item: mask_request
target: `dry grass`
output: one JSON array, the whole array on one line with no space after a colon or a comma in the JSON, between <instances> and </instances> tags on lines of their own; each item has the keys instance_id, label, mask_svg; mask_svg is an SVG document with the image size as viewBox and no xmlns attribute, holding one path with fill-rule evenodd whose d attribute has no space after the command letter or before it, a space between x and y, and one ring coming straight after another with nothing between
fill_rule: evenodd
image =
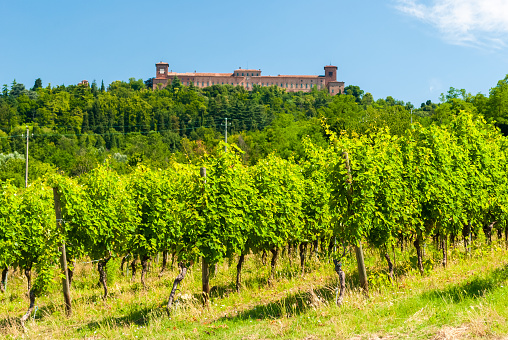
<instances>
[{"instance_id":1,"label":"dry grass","mask_svg":"<svg viewBox=\"0 0 508 340\"><path fill-rule=\"evenodd\" d=\"M72 290L73 314L71 318L66 318L57 280L47 295L37 300L38 309L35 321L28 321L25 332L17 321L27 308L28 300L23 292L26 282L19 273L10 276L7 294L0 295L0 337L15 339L116 339L120 338L141 339L201 339L280 339L451 339L478 338L501 339L508 332L507 321L508 291L502 286L507 284L508 268L504 259L508 253L500 248L491 248L471 259L452 258L449 268L435 267L430 275L420 276L416 271L406 270L393 285L374 280L368 301L358 289L354 272L355 264L352 258L347 258L344 265L347 275L347 291L342 309L333 304L337 279L331 264L324 262L312 262L307 266L309 270L303 278L295 261L284 260L278 267L277 279L273 287L266 284L269 268L259 265L260 259L251 255L245 265L244 278L245 287L239 294L234 290L235 264L221 263L211 282L214 286L210 308L203 308L199 297L201 273L199 265L189 271L178 292L171 318L165 314L165 305L177 270L168 271L160 280L155 269L148 276L148 290L141 289L139 274L134 282L120 274L117 263L109 269L112 280L109 299L102 302L100 289L95 286L99 276L90 264L78 264ZM381 271L386 265L371 253L367 255L370 273ZM408 266L408 260L398 253L398 267Z\"/></svg>"}]
</instances>

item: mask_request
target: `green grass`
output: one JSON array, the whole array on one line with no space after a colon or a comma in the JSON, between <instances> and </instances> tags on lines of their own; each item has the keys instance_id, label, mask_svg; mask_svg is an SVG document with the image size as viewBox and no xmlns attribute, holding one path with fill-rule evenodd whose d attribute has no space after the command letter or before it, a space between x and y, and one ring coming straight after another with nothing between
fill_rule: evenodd
<instances>
[{"instance_id":1,"label":"green grass","mask_svg":"<svg viewBox=\"0 0 508 340\"><path fill-rule=\"evenodd\" d=\"M281 339L361 339L386 338L401 339L503 338L508 332L508 252L498 245L474 248L471 256L465 256L460 248L448 252L452 256L446 269L439 267L439 253L429 245L427 249L427 272L423 277L414 270L411 258L415 254L396 251L397 280L391 285L384 270L386 265L374 250L365 252L371 288L369 300L358 290L354 257L345 258L344 265L347 276L347 293L342 307L335 306L334 301L337 277L330 262L314 260L309 261L305 277L300 276L299 259L284 258L278 266L277 279L273 286L268 286L269 266L262 266L260 256L249 256L244 267L243 276L245 287L239 294L234 289L236 263L221 263L210 284L214 286L210 307L204 309L200 302L201 268L197 264L189 271L177 295L177 303L170 319L164 311L173 281L177 274L176 268L158 279L156 267L148 276L149 289L145 291L139 281L139 270L135 282L121 275L118 260L109 266L110 298L105 302L101 300L102 290L96 286L98 274L91 264L78 264L71 292L73 300L73 315L69 319L65 315L60 283L56 280L47 295L37 300L38 309L35 319L27 323L25 332L20 326L18 320L28 307L28 300L24 292L26 283L19 272L9 277L8 292L0 296L0 338L57 339Z\"/></svg>"}]
</instances>

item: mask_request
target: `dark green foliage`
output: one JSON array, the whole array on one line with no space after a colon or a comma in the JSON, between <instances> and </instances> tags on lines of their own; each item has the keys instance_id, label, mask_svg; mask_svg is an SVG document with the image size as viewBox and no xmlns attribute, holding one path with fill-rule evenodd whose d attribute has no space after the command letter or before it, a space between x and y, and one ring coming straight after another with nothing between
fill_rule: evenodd
<instances>
[{"instance_id":1,"label":"dark green foliage","mask_svg":"<svg viewBox=\"0 0 508 340\"><path fill-rule=\"evenodd\" d=\"M37 91L37 89L42 88L42 80L39 78L38 77L35 81L33 88L31 90L33 91Z\"/></svg>"},{"instance_id":2,"label":"dark green foliage","mask_svg":"<svg viewBox=\"0 0 508 340\"><path fill-rule=\"evenodd\" d=\"M345 94L350 95L354 97L356 102L361 104L363 96L364 92L365 91L361 90L359 86L351 85L349 85L345 87Z\"/></svg>"},{"instance_id":3,"label":"dark green foliage","mask_svg":"<svg viewBox=\"0 0 508 340\"><path fill-rule=\"evenodd\" d=\"M503 99L508 80L500 80L487 97L481 94L473 96L462 90L452 88L442 96L442 104L436 104L428 101L415 110L411 104L390 97L376 100L357 86L349 85L344 89L346 94L332 97L324 90L313 89L310 93L288 93L276 86L267 87L255 86L252 91L229 85L215 85L202 89L182 84L176 77L167 88L152 91L150 80L130 78L127 82L115 81L106 88L102 81L100 89L95 81L89 86L48 86L44 89L39 77L30 91L14 80L11 86L4 85L0 99L0 153L7 154L15 151L24 155L26 143L22 135L26 125L33 126L33 135L30 139L30 159L47 164L73 176L89 171L108 156L118 152L127 157L127 164L134 165L141 162L150 167L166 168L171 160L198 162L201 156L212 153L224 135L224 121L228 117L228 139L243 149L242 162L252 165L273 152L284 159L292 157L299 162L304 156L303 139L308 137L312 143L322 147L327 145L327 136L322 127L324 121L334 133L364 134L373 129L389 127L391 134L401 135L411 127L411 120L426 126L433 124L447 125L463 111L471 111L475 116L484 115L489 122L494 122L503 132L508 131L506 115L508 100ZM24 175L13 172L12 179ZM0 168L0 173L12 172ZM122 172L129 171L129 167L123 167Z\"/></svg>"}]
</instances>

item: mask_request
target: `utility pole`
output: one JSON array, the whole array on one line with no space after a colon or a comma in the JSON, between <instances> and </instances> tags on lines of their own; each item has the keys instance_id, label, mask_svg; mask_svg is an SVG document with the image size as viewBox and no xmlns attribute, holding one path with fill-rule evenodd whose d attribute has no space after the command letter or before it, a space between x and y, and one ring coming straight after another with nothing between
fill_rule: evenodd
<instances>
[{"instance_id":1,"label":"utility pole","mask_svg":"<svg viewBox=\"0 0 508 340\"><path fill-rule=\"evenodd\" d=\"M232 124L230 122L229 125L228 125L228 121L227 123L228 118L225 118L225 124L224 122L225 128L225 144L226 142L225 148L225 152L227 152L227 136L228 126Z\"/></svg>"},{"instance_id":2,"label":"utility pole","mask_svg":"<svg viewBox=\"0 0 508 340\"><path fill-rule=\"evenodd\" d=\"M27 188L28 182L28 159L29 141L29 129L27 125L26 140L26 164L25 181L25 188Z\"/></svg>"}]
</instances>

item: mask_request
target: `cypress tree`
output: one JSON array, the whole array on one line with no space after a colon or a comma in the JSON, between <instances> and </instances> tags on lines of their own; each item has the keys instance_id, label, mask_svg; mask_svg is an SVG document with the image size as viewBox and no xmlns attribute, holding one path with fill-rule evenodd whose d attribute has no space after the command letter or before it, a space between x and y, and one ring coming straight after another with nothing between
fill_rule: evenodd
<instances>
[{"instance_id":1,"label":"cypress tree","mask_svg":"<svg viewBox=\"0 0 508 340\"><path fill-rule=\"evenodd\" d=\"M81 128L81 133L87 133L85 132L89 131L89 120L88 113L85 111L83 115L82 127Z\"/></svg>"},{"instance_id":2,"label":"cypress tree","mask_svg":"<svg viewBox=\"0 0 508 340\"><path fill-rule=\"evenodd\" d=\"M42 82L41 78L37 78L35 81L33 88L30 90L34 91L38 90L36 89L42 88Z\"/></svg>"}]
</instances>

